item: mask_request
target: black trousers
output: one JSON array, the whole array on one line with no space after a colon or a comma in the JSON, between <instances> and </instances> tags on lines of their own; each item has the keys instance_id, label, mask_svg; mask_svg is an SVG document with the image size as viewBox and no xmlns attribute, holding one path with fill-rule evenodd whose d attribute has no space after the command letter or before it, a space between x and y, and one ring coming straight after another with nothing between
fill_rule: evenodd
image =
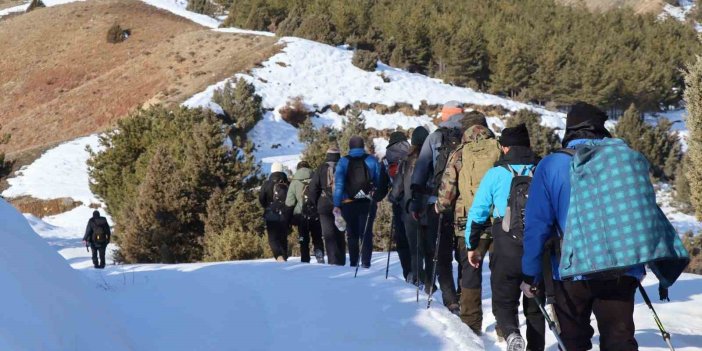
<instances>
[{"instance_id":1,"label":"black trousers","mask_svg":"<svg viewBox=\"0 0 702 351\"><path fill-rule=\"evenodd\" d=\"M309 245L311 237L312 241L314 253L318 250L324 251L324 245L322 237L320 222L318 218L312 218L310 219L306 218L302 215L295 215L293 218L293 223L298 229L301 258L301 262L309 263L311 258Z\"/></svg>"},{"instance_id":2,"label":"black trousers","mask_svg":"<svg viewBox=\"0 0 702 351\"><path fill-rule=\"evenodd\" d=\"M370 267L373 244L373 235L372 230L377 208L376 203L369 201L353 201L342 206L342 214L347 225L347 231L350 266L355 267L358 263L360 250L361 262L362 266ZM359 249L361 238L363 238L363 247Z\"/></svg>"},{"instance_id":3,"label":"black trousers","mask_svg":"<svg viewBox=\"0 0 702 351\"><path fill-rule=\"evenodd\" d=\"M439 228L439 216L434 210L434 204L429 204L427 210L427 225L426 229L431 240L431 246L426 254L433 256L436 251L436 241L437 235L441 235L441 239L439 244L436 268L437 273L437 277L442 294L442 298L445 306L449 306L453 304L458 304L458 299L453 274L453 253L455 245L455 238L453 226L453 215L441 215L441 227Z\"/></svg>"},{"instance_id":4,"label":"black trousers","mask_svg":"<svg viewBox=\"0 0 702 351\"><path fill-rule=\"evenodd\" d=\"M417 284L417 280L427 286L431 286L429 281L433 264L433 252L429 249L434 246L434 241L429 238L426 227L419 222L415 220L407 213L403 213L402 216L404 224L406 237L408 242L411 261L412 283Z\"/></svg>"},{"instance_id":5,"label":"black trousers","mask_svg":"<svg viewBox=\"0 0 702 351\"><path fill-rule=\"evenodd\" d=\"M395 249L399 257L404 277L406 280L412 269L412 259L410 251L409 244L402 215L402 209L400 205L393 204L392 207L393 214L392 221L394 232L393 238L395 245Z\"/></svg>"},{"instance_id":6,"label":"black trousers","mask_svg":"<svg viewBox=\"0 0 702 351\"><path fill-rule=\"evenodd\" d=\"M92 244L91 245L92 260L95 268L104 268L106 263L105 261L106 247L107 245L102 246L98 247ZM99 255L99 262L98 259L98 253Z\"/></svg>"},{"instance_id":7,"label":"black trousers","mask_svg":"<svg viewBox=\"0 0 702 351\"><path fill-rule=\"evenodd\" d=\"M600 335L600 351L631 351L638 350L638 345L634 335L635 327L633 318L635 293L638 285L637 278L626 276L615 279L607 280L555 281L556 309L556 314L561 327L561 336L568 351L590 350L592 346L591 339L595 332L590 323L591 313L595 314Z\"/></svg>"},{"instance_id":8,"label":"black trousers","mask_svg":"<svg viewBox=\"0 0 702 351\"><path fill-rule=\"evenodd\" d=\"M269 245L272 251L274 259L281 256L287 261L288 255L288 237L287 239L288 231L288 227L287 223L283 222L278 222L266 221L266 226L268 238Z\"/></svg>"},{"instance_id":9,"label":"black trousers","mask_svg":"<svg viewBox=\"0 0 702 351\"><path fill-rule=\"evenodd\" d=\"M334 222L334 217L332 213L320 214L319 216L322 234L325 244L328 264L344 266L346 261L346 243L344 235L344 232L338 230Z\"/></svg>"},{"instance_id":10,"label":"black trousers","mask_svg":"<svg viewBox=\"0 0 702 351\"><path fill-rule=\"evenodd\" d=\"M522 280L522 268L521 261L523 253L522 242L501 230L501 221L496 221L492 230L494 247L490 257L491 282L493 309L497 324L505 337L513 333L519 333L519 324L518 311L520 296L523 301L523 311L527 321L527 349L535 351L545 350L545 320L535 299L529 299L523 296L520 287Z\"/></svg>"}]
</instances>

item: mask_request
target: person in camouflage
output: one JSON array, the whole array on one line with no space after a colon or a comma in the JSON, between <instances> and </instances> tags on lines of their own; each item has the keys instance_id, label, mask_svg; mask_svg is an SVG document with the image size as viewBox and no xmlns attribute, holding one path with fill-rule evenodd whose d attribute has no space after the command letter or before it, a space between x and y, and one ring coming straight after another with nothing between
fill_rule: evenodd
<instances>
[{"instance_id":1,"label":"person in camouflage","mask_svg":"<svg viewBox=\"0 0 702 351\"><path fill-rule=\"evenodd\" d=\"M462 143L449 157L446 169L442 177L436 205L437 213L454 213L454 232L457 238L461 267L460 284L461 288L460 301L460 319L478 335L482 334L482 268L475 268L468 264L468 260L464 234L467 220L467 211L470 207L475 193L483 176L498 160L500 156L498 145L493 133L488 129L485 119L475 121L475 125L469 127L463 134ZM489 234L485 233L481 238L479 250L484 254L488 251L491 241Z\"/></svg>"}]
</instances>

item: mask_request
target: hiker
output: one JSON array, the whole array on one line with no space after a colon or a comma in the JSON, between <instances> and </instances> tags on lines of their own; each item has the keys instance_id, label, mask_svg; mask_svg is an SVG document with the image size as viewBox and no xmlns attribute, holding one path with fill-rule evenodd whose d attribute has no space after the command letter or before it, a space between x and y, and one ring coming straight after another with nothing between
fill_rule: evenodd
<instances>
[{"instance_id":1,"label":"hiker","mask_svg":"<svg viewBox=\"0 0 702 351\"><path fill-rule=\"evenodd\" d=\"M384 172L381 172L381 189L385 191L391 189L397 178L400 161L408 155L410 148L410 144L407 140L407 136L402 132L398 131L391 133L385 156L380 163ZM392 223L391 221L393 235L392 239L395 245L395 249L398 255L402 269L403 275L406 281L411 271L411 256L408 241L402 216L403 211L401 205L396 202L390 201L392 205ZM385 194L378 194L377 198L384 197Z\"/></svg>"},{"instance_id":2,"label":"hiker","mask_svg":"<svg viewBox=\"0 0 702 351\"><path fill-rule=\"evenodd\" d=\"M393 204L393 208L398 207L402 222L408 245L408 249L411 260L410 272L406 279L411 283L418 286L422 285L429 286L428 278L431 273L433 251L430 249L434 245L433 241L428 238L426 228L420 230L421 223L413 218L409 211L409 203L411 199L411 179L415 164L422 146L429 133L426 128L420 126L413 130L411 137L410 149L407 155L398 162L397 169L397 173L392 184L392 189L389 195L389 199Z\"/></svg>"},{"instance_id":3,"label":"hiker","mask_svg":"<svg viewBox=\"0 0 702 351\"><path fill-rule=\"evenodd\" d=\"M334 178L336 169L336 165L340 159L340 152L337 146L332 146L326 152L325 162L323 162L312 176L310 184L310 204L312 208L316 208L319 218L327 255L327 264L334 265L344 266L346 261L346 242L344 236L344 232L338 229L335 224L333 212L334 204L333 206Z\"/></svg>"},{"instance_id":4,"label":"hiker","mask_svg":"<svg viewBox=\"0 0 702 351\"><path fill-rule=\"evenodd\" d=\"M600 349L621 351L638 350L633 316L635 291L645 272L644 262L657 274L662 288L667 288L684 270L686 253L675 231L656 204L654 191L648 175L649 165L644 156L628 147L623 141L611 138L605 126L607 115L596 107L578 101L567 114L566 130L562 143L565 148L544 158L535 171L528 195L522 265L523 278L522 289L525 295L532 296L542 277L547 301L553 295L556 320L560 326L560 337L567 351L592 349L591 313L595 314L600 335ZM555 245L546 245L554 239ZM664 270L660 265L669 265Z\"/></svg>"},{"instance_id":5,"label":"hiker","mask_svg":"<svg viewBox=\"0 0 702 351\"><path fill-rule=\"evenodd\" d=\"M412 199L410 203L410 212L415 219L426 223L427 235L432 242L431 253L433 259L434 252L438 252L436 270L444 304L451 312L458 315L460 313L456 285L454 281L452 264L455 245L453 226L454 219L452 212L440 216L435 209L435 204L437 200L438 190L450 153L457 148L460 143L464 128L461 122L464 116L463 109L459 103L449 102L444 105L441 112L441 122L438 129L428 136L422 147L414 168L411 185ZM438 250L435 243L439 234L440 237ZM428 287L433 294L433 282Z\"/></svg>"},{"instance_id":6,"label":"hiker","mask_svg":"<svg viewBox=\"0 0 702 351\"><path fill-rule=\"evenodd\" d=\"M523 351L527 348L533 351L543 351L545 346L545 320L535 300L527 297L523 297L523 311L527 321L527 346L520 333L518 313L519 301L522 294L520 287L522 278L521 259L523 252L522 240L524 229L523 213L533 172L539 160L530 147L529 135L525 123L514 127L504 129L499 140L500 149L503 155L497 163L483 176L468 213L468 222L472 224L465 229L469 265L476 269L481 266L484 253L478 250L482 229L489 225L488 220L491 215L494 220L491 226L494 246L490 256L492 307L497 326L506 338L508 351Z\"/></svg>"},{"instance_id":7,"label":"hiker","mask_svg":"<svg viewBox=\"0 0 702 351\"><path fill-rule=\"evenodd\" d=\"M268 236L268 241L274 257L279 262L287 261L288 255L288 244L289 222L290 214L288 209L285 205L289 184L287 176L283 169L282 164L276 162L272 164L270 177L263 183L259 196L259 201L264 210L264 219L266 223L266 228Z\"/></svg>"},{"instance_id":8,"label":"hiker","mask_svg":"<svg viewBox=\"0 0 702 351\"><path fill-rule=\"evenodd\" d=\"M106 264L105 259L106 250L111 238L111 230L106 218L101 216L99 211L95 210L88 222L85 234L83 238L83 243L90 246L92 254L92 260L95 269L104 269ZM99 261L98 258L98 253L99 255Z\"/></svg>"},{"instance_id":9,"label":"hiker","mask_svg":"<svg viewBox=\"0 0 702 351\"><path fill-rule=\"evenodd\" d=\"M464 123L471 126L463 133L461 144L450 156L440 186L436 205L438 211L447 215L454 212L454 231L459 251L462 274L459 283L461 288L460 299L460 318L476 335L481 335L483 315L482 306L482 261L480 266L474 267L468 263L466 240L465 235L467 219L467 213L470 207L481 180L486 172L498 161L500 154L497 141L487 125L486 118L482 115ZM479 243L476 248L482 257L485 256L492 242L490 231L474 234L479 235ZM497 335L501 335L499 328Z\"/></svg>"},{"instance_id":10,"label":"hiker","mask_svg":"<svg viewBox=\"0 0 702 351\"><path fill-rule=\"evenodd\" d=\"M364 149L364 139L358 136L353 136L349 142L349 154L340 159L336 167L333 203L335 216L341 215L346 222L350 264L354 267L359 264L359 241L362 241L363 246L360 250L360 263L363 268L370 268L373 245L373 237L372 230L377 208L377 201L373 198L374 192L380 181L381 167L376 158L366 153Z\"/></svg>"},{"instance_id":11,"label":"hiker","mask_svg":"<svg viewBox=\"0 0 702 351\"><path fill-rule=\"evenodd\" d=\"M318 263L324 263L324 252L321 228L317 211L309 200L310 183L313 175L309 165L306 161L302 161L297 164L295 175L293 175L287 195L285 205L293 208L293 215L291 224L297 226L298 231L301 256L301 262L309 263L311 258L309 245L311 235L314 255Z\"/></svg>"}]
</instances>

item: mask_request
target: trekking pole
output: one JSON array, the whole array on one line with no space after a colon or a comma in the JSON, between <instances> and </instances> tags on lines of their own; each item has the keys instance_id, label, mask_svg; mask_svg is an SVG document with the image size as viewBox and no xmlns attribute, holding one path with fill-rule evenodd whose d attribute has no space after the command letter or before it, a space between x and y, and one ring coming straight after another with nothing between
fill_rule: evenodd
<instances>
[{"instance_id":1,"label":"trekking pole","mask_svg":"<svg viewBox=\"0 0 702 351\"><path fill-rule=\"evenodd\" d=\"M90 252L87 241L85 243L86 251L89 253Z\"/></svg>"},{"instance_id":2,"label":"trekking pole","mask_svg":"<svg viewBox=\"0 0 702 351\"><path fill-rule=\"evenodd\" d=\"M541 300L537 294L534 297L538 306L546 321L550 329L554 335L560 347L561 351L567 351L563 342L559 334L557 326L555 322L551 318L545 308Z\"/></svg>"},{"instance_id":3,"label":"trekking pole","mask_svg":"<svg viewBox=\"0 0 702 351\"><path fill-rule=\"evenodd\" d=\"M367 231L371 216L371 213L374 201L372 197L373 196L369 196L370 201L369 205L367 218L366 221L363 232L361 233L361 237L359 251L359 255L357 263L355 270L354 278L356 278L361 264L363 253L363 248L365 236L366 231Z\"/></svg>"},{"instance_id":4,"label":"trekking pole","mask_svg":"<svg viewBox=\"0 0 702 351\"><path fill-rule=\"evenodd\" d=\"M429 293L427 305L427 309L430 308L433 297L435 283L438 258L439 246L440 245L441 229L443 214L439 214L437 236L435 246L435 250L433 260L432 274L431 281L431 285L429 289Z\"/></svg>"},{"instance_id":5,"label":"trekking pole","mask_svg":"<svg viewBox=\"0 0 702 351\"><path fill-rule=\"evenodd\" d=\"M665 329L656 312L646 291L642 285L640 281L638 283L639 290L645 302L649 308L652 312L656 323L659 329L664 340L668 346L671 351L676 351L672 345L671 340L671 336Z\"/></svg>"},{"instance_id":6,"label":"trekking pole","mask_svg":"<svg viewBox=\"0 0 702 351\"><path fill-rule=\"evenodd\" d=\"M392 221L390 231L390 236L388 239L388 252L386 268L386 279L388 279L389 274L390 254L391 256L392 241L394 233L394 221Z\"/></svg>"},{"instance_id":7,"label":"trekking pole","mask_svg":"<svg viewBox=\"0 0 702 351\"><path fill-rule=\"evenodd\" d=\"M421 226L417 225L417 229L416 250L416 266L415 277L414 277L416 285L416 300L417 304L419 302L420 282L420 274L419 272L420 268L419 249L420 231L420 227Z\"/></svg>"}]
</instances>

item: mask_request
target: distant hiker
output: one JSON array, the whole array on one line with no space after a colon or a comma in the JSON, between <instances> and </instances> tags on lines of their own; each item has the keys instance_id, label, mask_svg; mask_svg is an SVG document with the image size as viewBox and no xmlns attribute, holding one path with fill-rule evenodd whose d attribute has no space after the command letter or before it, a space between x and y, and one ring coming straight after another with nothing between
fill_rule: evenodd
<instances>
[{"instance_id":1,"label":"distant hiker","mask_svg":"<svg viewBox=\"0 0 702 351\"><path fill-rule=\"evenodd\" d=\"M429 133L425 128L420 126L415 129L411 136L411 144L409 152L405 157L400 160L397 166L397 173L392 184L392 189L389 196L389 200L399 209L405 232L411 261L410 273L407 278L408 281L416 285L429 284L428 280L431 271L434 242L428 237L426 228L420 228L421 223L413 218L409 211L409 205L412 195L411 188L410 190L412 173L421 148Z\"/></svg>"},{"instance_id":2,"label":"distant hiker","mask_svg":"<svg viewBox=\"0 0 702 351\"><path fill-rule=\"evenodd\" d=\"M347 233L350 263L353 268L359 263L359 241L362 240L363 246L360 250L361 254L360 263L364 268L370 268L373 243L373 237L372 230L377 208L376 199L373 198L374 192L380 181L381 167L375 157L367 154L364 149L364 139L358 136L353 136L349 142L350 153L341 159L336 167L334 193L334 213L342 215L347 224Z\"/></svg>"},{"instance_id":3,"label":"distant hiker","mask_svg":"<svg viewBox=\"0 0 702 351\"><path fill-rule=\"evenodd\" d=\"M301 253L301 262L310 263L310 251L309 247L311 234L314 251L314 255L318 263L324 263L324 248L319 217L312 201L310 201L311 195L310 185L313 174L308 163L303 160L297 164L297 169L291 181L290 186L285 203L286 207L293 207L293 215L291 223L298 227L300 249Z\"/></svg>"},{"instance_id":4,"label":"distant hiker","mask_svg":"<svg viewBox=\"0 0 702 351\"><path fill-rule=\"evenodd\" d=\"M464 132L460 145L450 156L441 183L438 194L437 209L446 215L450 215L452 211L455 217L454 230L460 255L460 260L462 272L460 282L461 289L460 300L460 319L477 334L481 336L483 315L482 304L482 263L477 267L473 267L468 263L467 248L465 234L468 213L481 180L487 171L491 169L501 156L497 141L487 125L486 119L482 116L465 120L463 124L471 126ZM487 230L480 233L473 233L479 237L478 245L473 249L478 251L481 257L485 256L492 242L491 231ZM497 335L501 335L499 328Z\"/></svg>"},{"instance_id":5,"label":"distant hiker","mask_svg":"<svg viewBox=\"0 0 702 351\"><path fill-rule=\"evenodd\" d=\"M310 193L311 207L316 208L319 218L327 255L327 262L332 265L345 265L346 259L346 243L343 230L342 232L335 226L334 222L333 207L334 181L336 166L340 158L340 151L335 145L327 150L326 155L325 162L319 166L312 176L309 189Z\"/></svg>"},{"instance_id":6,"label":"distant hiker","mask_svg":"<svg viewBox=\"0 0 702 351\"><path fill-rule=\"evenodd\" d=\"M519 301L522 294L520 287L522 278L521 259L523 252L524 212L529 186L538 158L531 149L528 131L524 123L512 128L505 128L502 132L499 142L503 157L484 176L474 197L468 216L469 225L465 230L469 264L476 269L480 267L484 253L478 250L481 235L488 223L490 216L495 219L492 225L492 233L494 246L490 258L492 301L492 308L498 327L506 338L508 351L524 351L526 345L520 333L518 313ZM527 337L528 349L534 351L543 351L545 346L545 321L535 300L524 296L523 301L523 311L527 321Z\"/></svg>"},{"instance_id":7,"label":"distant hiker","mask_svg":"<svg viewBox=\"0 0 702 351\"><path fill-rule=\"evenodd\" d=\"M101 216L99 211L95 210L88 222L85 234L82 241L89 244L91 248L93 265L97 269L103 269L106 263L105 260L106 249L111 239L111 230L106 218ZM99 261L98 258L98 253L99 255Z\"/></svg>"},{"instance_id":8,"label":"distant hiker","mask_svg":"<svg viewBox=\"0 0 702 351\"><path fill-rule=\"evenodd\" d=\"M259 201L264 210L264 219L266 223L266 228L268 236L268 241L274 257L279 262L287 261L289 222L290 213L288 209L285 205L289 184L287 176L284 172L282 164L276 162L272 164L270 177L264 183L259 194Z\"/></svg>"},{"instance_id":9,"label":"distant hiker","mask_svg":"<svg viewBox=\"0 0 702 351\"><path fill-rule=\"evenodd\" d=\"M543 274L546 299L551 295L555 301L555 315L560 326L560 336L567 350L588 350L592 348L591 313L595 314L600 335L600 349L621 351L638 350L633 316L635 291L645 271L643 264L647 262L665 289L673 283L687 263L687 255L674 229L657 206L654 191L648 175L649 165L645 158L618 139L611 139L605 125L607 115L594 106L580 102L575 104L567 115L566 130L563 142L565 148L544 158L537 168L530 187L527 204L522 265L523 278L522 289L527 296L532 295Z\"/></svg>"},{"instance_id":10,"label":"distant hiker","mask_svg":"<svg viewBox=\"0 0 702 351\"><path fill-rule=\"evenodd\" d=\"M464 129L465 129L461 122L464 116L463 109L459 103L450 102L445 104L441 112L442 121L438 129L429 135L423 145L416 163L411 182L412 200L410 204L410 211L415 219L421 220L422 224L426 223L427 235L433 242L430 254L433 258L434 252L438 252L436 270L444 304L452 313L459 315L459 303L453 275L453 254L455 247L454 224L454 217L452 212L440 216L435 209L439 186L450 154L460 145ZM437 251L435 243L440 234L439 246ZM433 289L433 284L428 287Z\"/></svg>"},{"instance_id":11,"label":"distant hiker","mask_svg":"<svg viewBox=\"0 0 702 351\"><path fill-rule=\"evenodd\" d=\"M391 188L398 176L398 168L401 160L407 157L410 149L410 144L407 140L407 136L402 132L391 133L385 156L381 162L383 171L381 174L381 188L384 192ZM394 245L400 261L404 277L406 280L411 271L411 256L408 241L402 216L403 211L401 205L397 202L391 201L392 205L392 228ZM377 198L384 197L385 194L378 194Z\"/></svg>"}]
</instances>

